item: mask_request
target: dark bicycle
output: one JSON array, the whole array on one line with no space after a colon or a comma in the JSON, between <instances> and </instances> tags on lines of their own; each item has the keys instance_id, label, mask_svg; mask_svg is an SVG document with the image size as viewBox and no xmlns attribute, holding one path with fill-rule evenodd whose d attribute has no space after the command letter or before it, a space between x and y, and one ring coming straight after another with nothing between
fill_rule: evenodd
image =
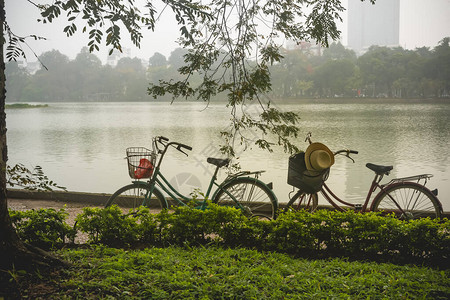
<instances>
[{"instance_id":1,"label":"dark bicycle","mask_svg":"<svg viewBox=\"0 0 450 300\"><path fill-rule=\"evenodd\" d=\"M401 178L393 179L383 185L381 182L384 176L388 176L393 169L393 166L386 166L367 163L366 167L373 171L375 175L370 186L365 200L363 204L355 204L347 202L338 197L325 182L329 175L330 167L324 169L319 172L311 172L307 167L305 163L305 153L301 153L290 158L289 166L288 183L299 189L290 199L284 210L293 209L305 209L311 211L317 210L318 204L318 192L338 211L343 211L350 209L363 212L376 211L381 211L385 213L394 213L398 218L405 219L414 219L427 216L439 218L442 213L442 205L437 197L437 189L432 191L425 186L428 181L432 176L431 174L424 174ZM350 154L357 154L359 151L351 150L339 150L331 154L333 162L336 155L342 155L354 161ZM311 143L311 134L309 133L305 141L309 141L310 146L316 143ZM370 200L377 189L378 191L371 202Z\"/></svg>"}]
</instances>

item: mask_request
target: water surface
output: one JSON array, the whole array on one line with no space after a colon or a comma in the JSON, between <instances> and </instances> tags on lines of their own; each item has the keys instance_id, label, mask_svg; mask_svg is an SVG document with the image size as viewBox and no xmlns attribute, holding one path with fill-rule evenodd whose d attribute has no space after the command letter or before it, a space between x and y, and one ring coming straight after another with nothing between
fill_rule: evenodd
<instances>
[{"instance_id":1,"label":"water surface","mask_svg":"<svg viewBox=\"0 0 450 300\"><path fill-rule=\"evenodd\" d=\"M73 191L112 193L119 187L129 182L125 157L125 148L131 146L151 147L151 138L156 135L163 135L175 140L192 146L193 150L188 157L174 150L168 154L163 167L164 173L186 193L191 192L194 184L205 190L213 167L206 163L206 156L221 156L218 150L222 142L219 133L229 125L229 111L222 102L207 106L203 103L181 102L172 105L165 103L54 103L45 108L7 110L7 133L10 165L20 162L28 166L41 165L49 178ZM354 163L344 157L338 157L332 169L328 183L337 193L350 202L362 203L374 174L364 166L368 162L395 166L390 178L426 173L435 174L428 185L439 190L439 197L446 211L450 210L450 151L448 146L449 136L450 102L363 101L316 100L274 104L281 110L299 112L301 119L299 125L301 129L297 144L302 150L307 148L304 138L307 132L312 132L314 141L323 142L334 151L347 148L359 151ZM240 147L238 153L240 163L244 170L266 170L262 177L263 181L274 183L274 190L280 201L286 201L291 188L286 182L288 159L289 155L278 148L272 153L255 149L248 149L242 152ZM245 107L247 111L258 111L258 107ZM255 139L260 137L247 133L247 138ZM227 175L221 172L221 180Z\"/></svg>"}]
</instances>

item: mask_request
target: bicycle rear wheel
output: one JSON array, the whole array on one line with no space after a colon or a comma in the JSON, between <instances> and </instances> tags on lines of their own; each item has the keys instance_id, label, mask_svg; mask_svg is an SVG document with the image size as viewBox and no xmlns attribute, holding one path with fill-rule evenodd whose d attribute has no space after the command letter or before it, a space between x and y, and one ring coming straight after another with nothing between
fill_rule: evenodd
<instances>
[{"instance_id":1,"label":"bicycle rear wheel","mask_svg":"<svg viewBox=\"0 0 450 300\"><path fill-rule=\"evenodd\" d=\"M129 185L123 187L118 190L110 197L105 206L108 207L115 204L127 211L131 211L132 212L136 211L139 206L144 205L156 213L163 209L167 208L167 203L164 197L160 191L156 189L154 189L150 199L150 185L144 182L137 181Z\"/></svg>"},{"instance_id":2,"label":"bicycle rear wheel","mask_svg":"<svg viewBox=\"0 0 450 300\"><path fill-rule=\"evenodd\" d=\"M388 186L385 191L380 192L373 201L371 209L373 211L383 211L386 213L394 213L399 218L408 220L423 217L441 217L442 206L436 196L427 188L419 184L411 182L399 182Z\"/></svg>"},{"instance_id":3,"label":"bicycle rear wheel","mask_svg":"<svg viewBox=\"0 0 450 300\"><path fill-rule=\"evenodd\" d=\"M248 215L257 216L267 218L275 218L278 207L278 202L270 189L263 183L255 178L245 177L239 177L224 184L218 191L212 200L213 203L235 207L243 209L243 212ZM235 200L239 202L239 204L235 202Z\"/></svg>"},{"instance_id":4,"label":"bicycle rear wheel","mask_svg":"<svg viewBox=\"0 0 450 300\"><path fill-rule=\"evenodd\" d=\"M304 209L310 212L314 212L317 208L318 206L318 197L317 193L312 194L304 193L303 191L299 190L298 190L296 194L292 197L284 209L285 213L286 212L290 210L297 210ZM299 200L297 204L294 203L298 200Z\"/></svg>"}]
</instances>

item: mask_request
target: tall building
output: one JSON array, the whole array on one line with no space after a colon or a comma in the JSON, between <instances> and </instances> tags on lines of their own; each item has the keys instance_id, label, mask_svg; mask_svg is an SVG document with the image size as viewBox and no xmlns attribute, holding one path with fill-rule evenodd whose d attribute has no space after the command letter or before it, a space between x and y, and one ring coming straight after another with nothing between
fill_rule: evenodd
<instances>
[{"instance_id":1,"label":"tall building","mask_svg":"<svg viewBox=\"0 0 450 300\"><path fill-rule=\"evenodd\" d=\"M362 2L359 0L348 0L348 47L355 51L359 55L364 53L369 47L373 45L393 47L394 46L399 46L399 27L400 5L400 0L377 0L375 4L371 4L369 0Z\"/></svg>"}]
</instances>

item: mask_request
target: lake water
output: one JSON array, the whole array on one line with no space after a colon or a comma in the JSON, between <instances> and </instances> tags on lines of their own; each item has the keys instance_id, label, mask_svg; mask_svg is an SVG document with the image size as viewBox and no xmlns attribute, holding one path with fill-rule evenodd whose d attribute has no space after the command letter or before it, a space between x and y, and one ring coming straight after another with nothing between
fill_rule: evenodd
<instances>
[{"instance_id":1,"label":"lake water","mask_svg":"<svg viewBox=\"0 0 450 300\"><path fill-rule=\"evenodd\" d=\"M7 134L10 166L20 162L29 167L40 165L48 177L72 191L110 193L129 182L125 157L125 149L130 146L151 147L151 137L161 135L194 147L188 158L175 150L169 152L163 165L163 172L187 194L197 185L205 191L213 167L206 163L206 156L220 157L219 147L222 142L219 133L229 126L230 113L223 103L214 103L207 106L203 103L179 102L171 105L167 103L52 103L47 108L17 109L7 110ZM344 157L338 157L331 171L328 183L343 198L354 203L362 203L374 173L364 166L368 162L395 166L390 178L426 173L435 174L427 186L439 189L439 197L446 211L450 211L450 158L449 141L450 101L386 101L312 100L286 103L274 103L280 110L298 112L301 119L299 125L301 129L297 144L300 149L306 149L305 135L311 131L313 141L325 143L333 151L350 148L359 151L354 163ZM275 192L280 202L286 201L291 188L286 182L289 155L278 148L272 153L255 149L239 150L238 155L243 170L266 170L261 179L266 182L273 182ZM248 132L247 137L251 139L257 138ZM249 113L257 107L246 107ZM227 176L224 170L220 178Z\"/></svg>"}]
</instances>

